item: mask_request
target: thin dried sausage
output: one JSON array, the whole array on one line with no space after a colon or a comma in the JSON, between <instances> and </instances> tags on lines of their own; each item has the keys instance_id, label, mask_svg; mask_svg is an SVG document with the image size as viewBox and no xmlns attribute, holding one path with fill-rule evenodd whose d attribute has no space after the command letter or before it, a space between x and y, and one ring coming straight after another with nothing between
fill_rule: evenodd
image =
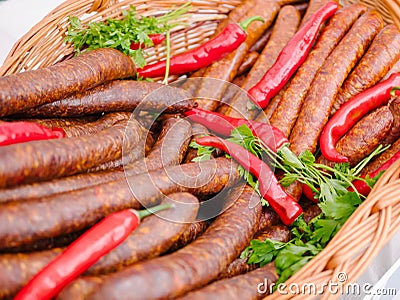
<instances>
[{"instance_id":1,"label":"thin dried sausage","mask_svg":"<svg viewBox=\"0 0 400 300\"><path fill-rule=\"evenodd\" d=\"M236 276L228 279L223 279L215 282L205 287L189 293L182 297L176 298L180 300L206 300L210 299L227 300L240 300L244 299L251 300L261 299L272 291L272 285L279 279L273 263L271 263L245 274ZM256 288L262 284L262 289Z\"/></svg>"},{"instance_id":2,"label":"thin dried sausage","mask_svg":"<svg viewBox=\"0 0 400 300\"><path fill-rule=\"evenodd\" d=\"M174 203L174 207L168 210L146 218L134 232L120 245L102 258L86 271L86 275L91 274L103 274L116 271L127 265L157 256L168 250L181 236L190 226L191 222L195 219L198 209L198 200L190 194L186 193L178 193L170 195L162 201L166 203ZM62 252L63 248L56 248L46 251L22 254L8 254L0 255L0 298L9 297L16 293L20 288L47 264Z\"/></svg>"},{"instance_id":3,"label":"thin dried sausage","mask_svg":"<svg viewBox=\"0 0 400 300\"><path fill-rule=\"evenodd\" d=\"M340 87L353 67L354 67L383 25L382 17L375 11L369 11L359 18L346 36L342 40L325 61L315 78L303 105L290 137L290 149L297 155L307 150L315 152L318 139L322 130L328 119L336 96Z\"/></svg>"},{"instance_id":4,"label":"thin dried sausage","mask_svg":"<svg viewBox=\"0 0 400 300\"><path fill-rule=\"evenodd\" d=\"M3 204L0 210L0 223L5 225L0 226L0 249L15 247L24 244L33 242L40 239L53 237L87 228L109 213L127 208L139 208L143 206L152 206L158 203L164 195L179 192L189 192L201 195L213 194L217 193L227 186L232 186L237 180L239 176L236 164L227 158L218 158L214 160L169 167L155 171L136 175L87 188L24 202L11 202Z\"/></svg>"},{"instance_id":5,"label":"thin dried sausage","mask_svg":"<svg viewBox=\"0 0 400 300\"><path fill-rule=\"evenodd\" d=\"M25 109L30 108L55 101L69 96L75 93L82 92L105 82L120 78L133 77L136 73L136 69L132 59L116 49L106 48L91 51L49 67L0 77L0 116L8 115L19 112Z\"/></svg>"},{"instance_id":6,"label":"thin dried sausage","mask_svg":"<svg viewBox=\"0 0 400 300\"><path fill-rule=\"evenodd\" d=\"M393 116L388 106L384 106L379 108L363 118L340 139L336 145L337 151L343 155L349 158L350 166L354 166L375 150L378 145L382 144L390 132L393 124ZM327 165L333 166L335 163L328 161L322 155L317 162Z\"/></svg>"},{"instance_id":7,"label":"thin dried sausage","mask_svg":"<svg viewBox=\"0 0 400 300\"><path fill-rule=\"evenodd\" d=\"M40 117L52 117L57 116L61 117L82 116L107 112L125 111L130 112L134 111L135 109L147 111L174 113L186 111L194 107L194 102L191 94L182 89L171 86L166 86L160 83L129 80L116 80L64 99L47 104L27 110L22 113L23 116Z\"/></svg>"},{"instance_id":8,"label":"thin dried sausage","mask_svg":"<svg viewBox=\"0 0 400 300\"><path fill-rule=\"evenodd\" d=\"M144 146L140 147L141 141L144 141L145 131L137 121L131 119L128 124L121 122L94 135L88 135L72 138L68 138L38 141L11 145L0 148L0 159L3 167L0 170L0 187L9 187L24 183L28 183L47 180L80 173L98 165L121 157L123 151L139 151L143 152Z\"/></svg>"},{"instance_id":9,"label":"thin dried sausage","mask_svg":"<svg viewBox=\"0 0 400 300\"><path fill-rule=\"evenodd\" d=\"M157 142L148 156L141 160L137 160L126 167L129 171L130 175L138 174L142 172L152 171L160 168L179 164L188 146L188 140L191 134L191 127L189 123L182 119L169 118L164 121L162 130ZM93 173L81 174L40 183L33 183L2 190L0 194L0 203L33 199L71 191L86 188L111 181L125 178L125 171L121 168ZM173 127L174 132L170 131Z\"/></svg>"},{"instance_id":10,"label":"thin dried sausage","mask_svg":"<svg viewBox=\"0 0 400 300\"><path fill-rule=\"evenodd\" d=\"M204 75L204 77L219 79L212 81L208 80L202 81L195 95L197 97L206 97L208 100L196 98L199 107L204 109L215 110L218 106L224 92L228 86L226 82L230 82L235 78L238 69L251 46L261 37L263 33L272 23L281 6L275 1L266 3L261 0L257 0L251 8L240 20L244 20L255 15L263 17L264 21L263 23L259 22L252 23L248 28L246 41L239 46L236 50L217 62L208 67ZM216 100L209 100L208 99L214 99Z\"/></svg>"},{"instance_id":11,"label":"thin dried sausage","mask_svg":"<svg viewBox=\"0 0 400 300\"><path fill-rule=\"evenodd\" d=\"M268 42L258 59L249 73L241 87L243 90L247 91L257 83L263 76L266 70L268 70L273 64L281 51L296 32L300 21L300 13L292 6L284 6L279 13ZM260 111L252 106L249 107L249 101L247 94L242 91L239 91L232 100L226 114L233 117L244 117L252 120Z\"/></svg>"},{"instance_id":12,"label":"thin dried sausage","mask_svg":"<svg viewBox=\"0 0 400 300\"><path fill-rule=\"evenodd\" d=\"M362 5L356 4L339 10L329 21L327 25L322 31L313 49L309 54L306 60L298 70L292 79L287 89L283 94L281 99L271 115L270 120L271 125L275 126L288 136L289 136L300 112L302 106L314 78L326 59L360 15L366 11L366 7Z\"/></svg>"},{"instance_id":13,"label":"thin dried sausage","mask_svg":"<svg viewBox=\"0 0 400 300\"><path fill-rule=\"evenodd\" d=\"M346 102L354 96L379 82L387 73L390 70L400 57L400 32L396 25L391 24L383 28L373 41L369 49L343 84L336 98L331 114L338 110L342 104Z\"/></svg>"}]
</instances>

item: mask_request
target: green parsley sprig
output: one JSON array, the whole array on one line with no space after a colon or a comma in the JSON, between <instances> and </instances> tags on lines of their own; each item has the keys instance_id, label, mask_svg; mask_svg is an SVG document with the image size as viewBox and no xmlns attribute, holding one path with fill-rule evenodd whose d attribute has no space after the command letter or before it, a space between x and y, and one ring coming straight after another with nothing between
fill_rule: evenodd
<instances>
[{"instance_id":1,"label":"green parsley sprig","mask_svg":"<svg viewBox=\"0 0 400 300\"><path fill-rule=\"evenodd\" d=\"M71 16L69 18L70 24L64 42L72 43L75 50L78 54L82 51L88 51L100 48L113 48L117 49L133 58L137 66L141 68L146 65L144 49L140 48L136 50L130 49L131 43L140 43L149 48L153 43L148 34L168 34L171 29L177 26L185 25L181 19L187 17L186 14L191 7L191 3L188 2L174 10L172 10L163 15L157 17L153 16L138 16L134 6L130 6L130 8L122 11L123 16L122 20L110 19L104 22L91 22L85 26L77 17Z\"/></svg>"}]
</instances>

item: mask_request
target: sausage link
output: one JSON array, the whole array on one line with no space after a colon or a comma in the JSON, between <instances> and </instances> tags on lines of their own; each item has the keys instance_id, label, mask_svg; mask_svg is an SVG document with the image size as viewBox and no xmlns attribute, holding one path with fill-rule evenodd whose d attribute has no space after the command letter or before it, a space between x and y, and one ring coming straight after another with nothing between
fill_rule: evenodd
<instances>
[{"instance_id":1,"label":"sausage link","mask_svg":"<svg viewBox=\"0 0 400 300\"><path fill-rule=\"evenodd\" d=\"M387 73L390 70L400 57L400 31L394 24L384 27L374 40L367 52L343 84L335 101L331 114L338 110L342 104L346 102L354 96L379 82Z\"/></svg>"},{"instance_id":2,"label":"sausage link","mask_svg":"<svg viewBox=\"0 0 400 300\"><path fill-rule=\"evenodd\" d=\"M324 62L314 79L302 106L298 117L289 138L290 144L290 149L297 155L307 150L315 152L318 140L322 130L327 122L331 112L332 107L341 86L348 75L367 49L377 34L383 28L383 21L381 15L375 11L369 10L356 21L350 30ZM302 192L301 184L295 182L284 190L295 199L300 199Z\"/></svg>"},{"instance_id":3,"label":"sausage link","mask_svg":"<svg viewBox=\"0 0 400 300\"><path fill-rule=\"evenodd\" d=\"M129 165L126 169L130 175L139 174L143 172L152 171L160 168L179 164L188 146L188 142L191 132L191 125L185 120L170 118L165 121L160 135L156 144L148 156L141 160L137 160ZM40 183L35 183L24 185L2 190L0 194L0 203L12 201L19 201L39 198L89 187L108 182L125 178L125 172L120 168L93 173L82 174ZM173 127L174 133L171 130Z\"/></svg>"},{"instance_id":4,"label":"sausage link","mask_svg":"<svg viewBox=\"0 0 400 300\"><path fill-rule=\"evenodd\" d=\"M375 150L377 146L383 143L383 142L390 132L393 124L393 116L388 106L384 106L379 108L363 118L340 139L336 145L337 151L343 155L349 158L350 166L354 166ZM327 165L332 166L336 163L326 160L323 156L319 156L318 162Z\"/></svg>"},{"instance_id":5,"label":"sausage link","mask_svg":"<svg viewBox=\"0 0 400 300\"><path fill-rule=\"evenodd\" d=\"M0 149L0 159L3 167L0 171L0 187L9 187L24 183L28 183L52 179L84 172L85 171L99 164L114 160L122 156L122 151L135 151L139 157L143 151L144 147L139 147L145 135L144 130L138 122L133 119L128 122L119 123L96 134L77 137L29 142L2 147Z\"/></svg>"},{"instance_id":6,"label":"sausage link","mask_svg":"<svg viewBox=\"0 0 400 300\"><path fill-rule=\"evenodd\" d=\"M214 160L169 167L155 171L136 175L84 189L54 195L49 197L22 202L13 202L2 204L0 211L0 222L5 225L0 227L0 249L10 248L29 243L42 239L78 231L92 225L107 214L127 208L133 208L137 209L142 206L154 206L164 195L179 192L189 192L200 195L219 193L224 187L233 185L239 177L236 164L226 158L218 158Z\"/></svg>"},{"instance_id":7,"label":"sausage link","mask_svg":"<svg viewBox=\"0 0 400 300\"><path fill-rule=\"evenodd\" d=\"M101 284L86 299L163 299L176 297L206 284L215 278L229 263L235 259L249 242L251 237L258 226L258 222L261 212L261 204L251 208L249 207L253 197L258 197L250 187L242 187L241 191L236 190L229 194L228 203L235 203L215 219L203 235L187 246L171 254L151 260L130 266L121 271L101 277ZM80 284L85 280L81 279L70 285L67 289ZM131 293L132 289L136 293Z\"/></svg>"},{"instance_id":8,"label":"sausage link","mask_svg":"<svg viewBox=\"0 0 400 300\"><path fill-rule=\"evenodd\" d=\"M154 146L154 147L150 154L145 159L140 160L125 168L125 172L130 175L143 173L144 172L155 170L168 166L177 165L182 162L182 161L185 156L192 134L192 126L187 120L178 118L168 118L163 121L162 129L158 139Z\"/></svg>"},{"instance_id":9,"label":"sausage link","mask_svg":"<svg viewBox=\"0 0 400 300\"><path fill-rule=\"evenodd\" d=\"M259 55L257 52L253 51L249 51L244 59L242 63L238 69L236 76L239 76L244 74L250 70L254 65L257 60Z\"/></svg>"},{"instance_id":10,"label":"sausage link","mask_svg":"<svg viewBox=\"0 0 400 300\"><path fill-rule=\"evenodd\" d=\"M203 97L216 100L208 100L196 98L199 107L208 110L215 110L218 106L224 92L228 86L227 82L231 82L235 77L238 69L246 55L250 47L261 37L263 33L272 23L280 8L280 5L274 1L266 3L261 0L257 0L247 13L240 19L243 20L255 15L263 17L264 21L263 23L259 22L252 23L247 30L247 38L236 50L217 62L208 67L204 75L204 77L219 79L212 81L208 80L202 81L196 94L196 97Z\"/></svg>"},{"instance_id":11,"label":"sausage link","mask_svg":"<svg viewBox=\"0 0 400 300\"><path fill-rule=\"evenodd\" d=\"M307 224L314 218L321 214L322 212L322 211L318 205L319 204L313 203L312 203L303 208L304 218L304 219Z\"/></svg>"},{"instance_id":12,"label":"sausage link","mask_svg":"<svg viewBox=\"0 0 400 300\"><path fill-rule=\"evenodd\" d=\"M327 25L322 31L313 48L305 61L300 67L290 82L288 87L283 94L276 108L271 115L269 120L272 125L280 129L287 136L289 136L296 121L304 101L311 86L313 80L327 58L343 37L360 15L366 11L366 7L362 5L356 4L344 8L340 10L329 20Z\"/></svg>"},{"instance_id":13,"label":"sausage link","mask_svg":"<svg viewBox=\"0 0 400 300\"><path fill-rule=\"evenodd\" d=\"M241 88L240 88L246 79L248 73L241 75L234 78L231 85L229 85L227 89L225 91L217 110L217 112L224 114L227 112L231 104L232 100Z\"/></svg>"},{"instance_id":14,"label":"sausage link","mask_svg":"<svg viewBox=\"0 0 400 300\"><path fill-rule=\"evenodd\" d=\"M23 111L22 116L41 117L52 117L56 116L65 117L82 116L107 112L125 111L130 112L136 109L147 111L165 112L172 113L183 112L193 108L194 104L191 94L182 89L171 86L166 86L160 83L129 80L116 80L64 99Z\"/></svg>"},{"instance_id":15,"label":"sausage link","mask_svg":"<svg viewBox=\"0 0 400 300\"><path fill-rule=\"evenodd\" d=\"M39 118L6 118L6 120L10 122L21 121L31 122L39 124L51 128L56 127L65 129L64 128L66 127L80 125L84 125L88 123L97 121L99 118L99 116L93 115L94 116L89 116L77 118L47 118L43 119Z\"/></svg>"},{"instance_id":16,"label":"sausage link","mask_svg":"<svg viewBox=\"0 0 400 300\"><path fill-rule=\"evenodd\" d=\"M371 173L378 169L382 165L390 159L394 155L399 151L400 151L400 139L399 139L391 145L391 147L381 154L365 167L362 171L360 175L366 175Z\"/></svg>"},{"instance_id":17,"label":"sausage link","mask_svg":"<svg viewBox=\"0 0 400 300\"><path fill-rule=\"evenodd\" d=\"M315 152L317 143L321 132L328 119L335 99L340 87L353 67L354 67L383 25L382 17L375 11L369 11L358 19L348 33L328 57L325 61L315 78L303 105L290 137L290 149L297 155L307 150Z\"/></svg>"},{"instance_id":18,"label":"sausage link","mask_svg":"<svg viewBox=\"0 0 400 300\"><path fill-rule=\"evenodd\" d=\"M79 124L77 124L66 126L62 126L65 132L67 137L76 137L89 134L94 134L111 126L119 122L124 120L128 120L130 116L130 113L120 112L113 113L107 114L101 117L96 121Z\"/></svg>"},{"instance_id":19,"label":"sausage link","mask_svg":"<svg viewBox=\"0 0 400 300\"><path fill-rule=\"evenodd\" d=\"M259 227L257 231L261 231L266 228L270 226L277 225L279 222L280 224L280 219L278 215L274 210L269 207L265 207L261 216L259 224Z\"/></svg>"},{"instance_id":20,"label":"sausage link","mask_svg":"<svg viewBox=\"0 0 400 300\"><path fill-rule=\"evenodd\" d=\"M194 222L189 225L189 226L183 233L174 243L168 252L172 253L173 252L189 244L195 240L204 233L208 226L208 222L204 221L200 221L198 222Z\"/></svg>"},{"instance_id":21,"label":"sausage link","mask_svg":"<svg viewBox=\"0 0 400 300\"><path fill-rule=\"evenodd\" d=\"M76 93L82 92L105 82L120 78L132 77L136 74L136 69L132 59L116 49L105 48L91 51L49 67L0 77L0 116L8 115L19 112L25 109L30 108L62 99Z\"/></svg>"},{"instance_id":22,"label":"sausage link","mask_svg":"<svg viewBox=\"0 0 400 300\"><path fill-rule=\"evenodd\" d=\"M390 132L389 133L383 142L383 144L391 144L397 140L400 136L400 97L395 97L390 101L389 106L389 108L393 117L393 125Z\"/></svg>"},{"instance_id":23,"label":"sausage link","mask_svg":"<svg viewBox=\"0 0 400 300\"><path fill-rule=\"evenodd\" d=\"M228 300L239 300L246 299L251 300L260 299L269 294L272 289L272 285L279 279L274 266L272 262L263 267L242 275L239 275L232 278L224 279L214 282L207 286L189 293L182 297L176 298L180 300L205 300L209 299ZM267 286L263 286L263 293L260 293L260 289L256 288L262 283L267 283Z\"/></svg>"},{"instance_id":24,"label":"sausage link","mask_svg":"<svg viewBox=\"0 0 400 300\"><path fill-rule=\"evenodd\" d=\"M194 141L201 136L209 134L209 130L204 126L198 123L193 123L192 126L192 137L190 142ZM189 148L186 153L186 157L184 158L184 162L187 163L194 161L192 160L198 156L198 152L197 149L193 148Z\"/></svg>"},{"instance_id":25,"label":"sausage link","mask_svg":"<svg viewBox=\"0 0 400 300\"><path fill-rule=\"evenodd\" d=\"M250 47L249 51L255 51L261 53L262 51L265 47L271 35L273 26L270 26L256 42Z\"/></svg>"},{"instance_id":26,"label":"sausage link","mask_svg":"<svg viewBox=\"0 0 400 300\"><path fill-rule=\"evenodd\" d=\"M280 11L272 31L271 36L266 46L260 55L259 58L249 73L241 87L243 90L247 91L261 80L265 72L272 66L282 50L293 36L296 31L300 21L300 13L292 6L284 6ZM228 115L234 117L243 117L249 119L253 119L259 112L259 110L253 106L248 106L249 100L247 94L242 91L239 91L230 103L230 106L226 113Z\"/></svg>"},{"instance_id":27,"label":"sausage link","mask_svg":"<svg viewBox=\"0 0 400 300\"><path fill-rule=\"evenodd\" d=\"M181 236L189 227L191 223L187 223L194 221L199 207L197 198L187 193L177 193L170 195L163 200L163 203L173 203L175 207L144 219L137 229L121 244L103 257L86 271L86 275L90 274L94 275L107 273L116 271L127 265L143 260L158 256L168 250ZM12 296L38 272L53 259L63 251L63 248L56 248L51 250L24 254L8 254L0 255L0 298Z\"/></svg>"},{"instance_id":28,"label":"sausage link","mask_svg":"<svg viewBox=\"0 0 400 300\"><path fill-rule=\"evenodd\" d=\"M223 31L224 28L230 23L238 23L247 12L254 4L258 0L245 0L233 9L230 12L226 18L219 22L214 33L209 39L213 38ZM183 83L182 88L183 88L192 94L195 94L196 91L200 82L195 80L188 80ZM208 67L206 67L193 72L190 76L190 78L203 77Z\"/></svg>"},{"instance_id":29,"label":"sausage link","mask_svg":"<svg viewBox=\"0 0 400 300\"><path fill-rule=\"evenodd\" d=\"M266 239L270 239L282 242L288 242L291 238L291 233L288 227L284 225L276 225L274 226L270 226L259 232L257 232L254 238L260 241L265 241Z\"/></svg>"},{"instance_id":30,"label":"sausage link","mask_svg":"<svg viewBox=\"0 0 400 300\"><path fill-rule=\"evenodd\" d=\"M306 22L310 19L313 14L328 2L332 0L310 0L306 11L304 16L300 25L300 27L303 27ZM333 0L334 2L338 2L339 1Z\"/></svg>"}]
</instances>

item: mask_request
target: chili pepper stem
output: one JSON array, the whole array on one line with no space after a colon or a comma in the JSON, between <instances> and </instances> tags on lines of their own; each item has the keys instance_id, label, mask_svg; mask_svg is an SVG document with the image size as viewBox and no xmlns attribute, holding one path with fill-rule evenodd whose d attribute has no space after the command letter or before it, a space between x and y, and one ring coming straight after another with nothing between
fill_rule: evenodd
<instances>
[{"instance_id":1,"label":"chili pepper stem","mask_svg":"<svg viewBox=\"0 0 400 300\"><path fill-rule=\"evenodd\" d=\"M138 211L132 210L136 212L139 217L140 220L152 214L174 207L174 205L170 203L166 204L163 204L159 205L143 210Z\"/></svg>"},{"instance_id":2,"label":"chili pepper stem","mask_svg":"<svg viewBox=\"0 0 400 300\"><path fill-rule=\"evenodd\" d=\"M249 25L254 21L260 21L264 23L265 22L264 18L263 18L260 16L253 16L239 23L239 26L245 31L246 31Z\"/></svg>"},{"instance_id":3,"label":"chili pepper stem","mask_svg":"<svg viewBox=\"0 0 400 300\"><path fill-rule=\"evenodd\" d=\"M170 30L168 29L166 33L166 67L165 74L163 82L163 84L168 85L168 79L170 67L170 57L171 59L170 50Z\"/></svg>"}]
</instances>

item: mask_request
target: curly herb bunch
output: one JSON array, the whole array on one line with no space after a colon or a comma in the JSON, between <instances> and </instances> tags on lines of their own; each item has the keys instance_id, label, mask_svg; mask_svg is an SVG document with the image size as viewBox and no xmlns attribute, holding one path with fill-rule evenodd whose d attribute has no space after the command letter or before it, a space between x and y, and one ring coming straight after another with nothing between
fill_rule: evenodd
<instances>
[{"instance_id":1,"label":"curly herb bunch","mask_svg":"<svg viewBox=\"0 0 400 300\"><path fill-rule=\"evenodd\" d=\"M65 42L72 43L75 50L78 54L82 51L88 51L100 48L114 48L132 57L138 67L142 68L146 63L144 50L141 48L134 50L131 49L131 43L138 43L143 44L147 47L153 46L153 41L149 38L149 34L166 34L170 29L180 25L184 25L181 19L188 16L186 14L191 7L190 1L174 10L172 10L163 15L157 17L153 16L138 16L135 7L132 6L128 9L122 11L123 16L122 20L112 19L106 21L92 22L86 25L82 25L82 23L77 17L69 16L70 26L66 35Z\"/></svg>"}]
</instances>

